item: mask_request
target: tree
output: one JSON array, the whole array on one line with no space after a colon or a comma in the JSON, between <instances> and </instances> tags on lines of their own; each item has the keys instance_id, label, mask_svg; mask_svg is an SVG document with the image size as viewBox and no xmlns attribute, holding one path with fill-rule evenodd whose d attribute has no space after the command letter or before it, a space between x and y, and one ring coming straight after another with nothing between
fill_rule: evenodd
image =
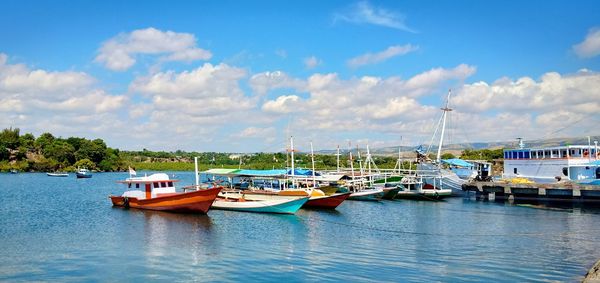
<instances>
[{"instance_id":1,"label":"tree","mask_svg":"<svg viewBox=\"0 0 600 283\"><path fill-rule=\"evenodd\" d=\"M79 168L86 168L91 170L96 169L96 164L90 160L88 159L82 159L75 162L74 167Z\"/></svg>"},{"instance_id":2,"label":"tree","mask_svg":"<svg viewBox=\"0 0 600 283\"><path fill-rule=\"evenodd\" d=\"M45 147L46 147L54 142L55 138L52 134L48 133L43 133L42 135L35 140L35 146L39 151L43 151Z\"/></svg>"},{"instance_id":3,"label":"tree","mask_svg":"<svg viewBox=\"0 0 600 283\"><path fill-rule=\"evenodd\" d=\"M59 162L68 165L75 163L75 151L74 147L70 144L63 140L55 140L52 144L48 145L44 148L43 153L45 157L54 159Z\"/></svg>"},{"instance_id":4,"label":"tree","mask_svg":"<svg viewBox=\"0 0 600 283\"><path fill-rule=\"evenodd\" d=\"M28 150L33 150L35 146L35 138L32 133L28 133L21 136L19 137L20 141L19 142L21 147L23 147Z\"/></svg>"},{"instance_id":5,"label":"tree","mask_svg":"<svg viewBox=\"0 0 600 283\"><path fill-rule=\"evenodd\" d=\"M17 149L19 145L19 128L17 128L13 129L11 126L11 128L2 130L2 132L0 132L0 144L3 144L5 148L13 149Z\"/></svg>"},{"instance_id":6,"label":"tree","mask_svg":"<svg viewBox=\"0 0 600 283\"><path fill-rule=\"evenodd\" d=\"M441 155L441 159L452 159L456 158L455 155L454 155L451 153L445 153Z\"/></svg>"}]
</instances>

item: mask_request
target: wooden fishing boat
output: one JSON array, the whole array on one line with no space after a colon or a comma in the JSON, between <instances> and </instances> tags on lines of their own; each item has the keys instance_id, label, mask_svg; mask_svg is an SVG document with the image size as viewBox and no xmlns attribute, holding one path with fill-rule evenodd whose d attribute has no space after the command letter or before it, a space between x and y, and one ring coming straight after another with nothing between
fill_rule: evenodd
<instances>
[{"instance_id":1,"label":"wooden fishing boat","mask_svg":"<svg viewBox=\"0 0 600 283\"><path fill-rule=\"evenodd\" d=\"M393 200L398 194L401 190L402 188L399 186L392 186L390 187L384 187L383 190L383 194L381 198L385 200Z\"/></svg>"},{"instance_id":2,"label":"wooden fishing boat","mask_svg":"<svg viewBox=\"0 0 600 283\"><path fill-rule=\"evenodd\" d=\"M112 202L113 206L164 211L179 212L202 213L207 213L216 198L222 187L215 187L204 189L197 187L193 191L185 192L177 192L173 184L179 180L171 180L167 174L161 173L157 173L149 176L129 178L118 183L126 184L129 188L136 187L138 190L127 191L120 196L109 196ZM139 190L141 187L145 191Z\"/></svg>"},{"instance_id":3,"label":"wooden fishing boat","mask_svg":"<svg viewBox=\"0 0 600 283\"><path fill-rule=\"evenodd\" d=\"M334 209L336 208L352 194L349 192L345 193L336 193L331 195L313 196L305 203L303 207L311 208Z\"/></svg>"},{"instance_id":4,"label":"wooden fishing boat","mask_svg":"<svg viewBox=\"0 0 600 283\"><path fill-rule=\"evenodd\" d=\"M384 194L384 193L383 189L379 188L370 188L366 189L363 189L352 192L348 198L350 200L371 201L377 201L381 199Z\"/></svg>"},{"instance_id":5,"label":"wooden fishing boat","mask_svg":"<svg viewBox=\"0 0 600 283\"><path fill-rule=\"evenodd\" d=\"M296 198L283 198L264 200L247 200L242 193L227 193L225 194L220 194L219 196L212 205L213 209L261 213L295 214L309 199L308 196Z\"/></svg>"}]
</instances>

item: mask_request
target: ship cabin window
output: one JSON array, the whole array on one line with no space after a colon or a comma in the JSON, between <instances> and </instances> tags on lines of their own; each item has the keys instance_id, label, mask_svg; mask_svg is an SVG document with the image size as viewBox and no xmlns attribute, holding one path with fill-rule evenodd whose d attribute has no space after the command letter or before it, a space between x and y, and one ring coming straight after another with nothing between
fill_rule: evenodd
<instances>
[{"instance_id":1,"label":"ship cabin window","mask_svg":"<svg viewBox=\"0 0 600 283\"><path fill-rule=\"evenodd\" d=\"M567 167L563 167L562 170L562 172L564 176L568 176L568 168Z\"/></svg>"},{"instance_id":2,"label":"ship cabin window","mask_svg":"<svg viewBox=\"0 0 600 283\"><path fill-rule=\"evenodd\" d=\"M135 187L137 188L140 188L140 184L138 183L137 182Z\"/></svg>"},{"instance_id":3,"label":"ship cabin window","mask_svg":"<svg viewBox=\"0 0 600 283\"><path fill-rule=\"evenodd\" d=\"M162 188L166 187L166 182L161 182L161 187L164 187Z\"/></svg>"},{"instance_id":4,"label":"ship cabin window","mask_svg":"<svg viewBox=\"0 0 600 283\"><path fill-rule=\"evenodd\" d=\"M558 150L553 150L552 153L552 158L558 158L559 157L558 154Z\"/></svg>"},{"instance_id":5,"label":"ship cabin window","mask_svg":"<svg viewBox=\"0 0 600 283\"><path fill-rule=\"evenodd\" d=\"M154 188L159 188L159 183L158 182L154 182L153 185Z\"/></svg>"},{"instance_id":6,"label":"ship cabin window","mask_svg":"<svg viewBox=\"0 0 600 283\"><path fill-rule=\"evenodd\" d=\"M502 153L504 154L504 159L508 159L508 157L506 156L508 156L507 152Z\"/></svg>"},{"instance_id":7,"label":"ship cabin window","mask_svg":"<svg viewBox=\"0 0 600 283\"><path fill-rule=\"evenodd\" d=\"M128 188L131 188L131 183L128 183Z\"/></svg>"},{"instance_id":8,"label":"ship cabin window","mask_svg":"<svg viewBox=\"0 0 600 283\"><path fill-rule=\"evenodd\" d=\"M168 187L173 187L173 182L168 182L167 185L168 183Z\"/></svg>"},{"instance_id":9,"label":"ship cabin window","mask_svg":"<svg viewBox=\"0 0 600 283\"><path fill-rule=\"evenodd\" d=\"M514 174L519 174L517 172L517 168L514 168Z\"/></svg>"},{"instance_id":10,"label":"ship cabin window","mask_svg":"<svg viewBox=\"0 0 600 283\"><path fill-rule=\"evenodd\" d=\"M575 150L572 150L571 148L570 153L572 155L576 154L575 153Z\"/></svg>"},{"instance_id":11,"label":"ship cabin window","mask_svg":"<svg viewBox=\"0 0 600 283\"><path fill-rule=\"evenodd\" d=\"M530 152L526 151L525 153L524 151L524 157L525 159L529 159L530 157Z\"/></svg>"},{"instance_id":12,"label":"ship cabin window","mask_svg":"<svg viewBox=\"0 0 600 283\"><path fill-rule=\"evenodd\" d=\"M522 152L518 152L518 158L521 159L523 158L523 154L525 153Z\"/></svg>"},{"instance_id":13,"label":"ship cabin window","mask_svg":"<svg viewBox=\"0 0 600 283\"><path fill-rule=\"evenodd\" d=\"M561 154L562 152L562 157L565 158L569 155L568 154L567 150L562 150Z\"/></svg>"}]
</instances>

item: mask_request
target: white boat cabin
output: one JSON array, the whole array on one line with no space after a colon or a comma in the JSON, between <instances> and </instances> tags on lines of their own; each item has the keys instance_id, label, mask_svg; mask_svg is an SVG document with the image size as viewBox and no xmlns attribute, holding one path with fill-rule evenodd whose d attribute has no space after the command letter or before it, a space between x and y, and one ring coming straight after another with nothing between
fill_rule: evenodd
<instances>
[{"instance_id":1,"label":"white boat cabin","mask_svg":"<svg viewBox=\"0 0 600 283\"><path fill-rule=\"evenodd\" d=\"M123 193L122 197L132 197L140 199L148 199L163 195L167 195L176 193L176 189L174 183L179 181L177 180L171 180L167 174L163 173L156 173L149 176L127 178L125 181L120 181L120 183L126 184L129 189L137 189L135 190L130 190Z\"/></svg>"},{"instance_id":2,"label":"white boat cabin","mask_svg":"<svg viewBox=\"0 0 600 283\"><path fill-rule=\"evenodd\" d=\"M539 148L527 148L523 147L516 149L504 149L504 178L523 177L528 178L538 182L552 182L564 179L573 180L596 179L600 178L600 168L592 163L600 159L598 147L594 145L569 145L562 146Z\"/></svg>"}]
</instances>

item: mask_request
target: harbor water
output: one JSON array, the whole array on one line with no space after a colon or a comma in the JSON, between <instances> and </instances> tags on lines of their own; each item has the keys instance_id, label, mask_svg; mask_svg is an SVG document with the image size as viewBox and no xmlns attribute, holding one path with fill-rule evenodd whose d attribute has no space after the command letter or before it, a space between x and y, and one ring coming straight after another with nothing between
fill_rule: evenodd
<instances>
[{"instance_id":1,"label":"harbor water","mask_svg":"<svg viewBox=\"0 0 600 283\"><path fill-rule=\"evenodd\" d=\"M345 202L333 211L301 209L296 215L272 215L212 210L206 215L175 214L112 207L107 195L123 193L125 187L114 182L127 178L127 173L95 173L91 179L76 179L74 174L66 178L50 177L40 173L0 174L1 201L0 206L0 281L56 281L60 282L85 281L213 281L310 282L333 281L371 282L492 281L496 282L549 281L574 282L581 280L589 267L600 258L600 209L586 207L560 207L510 204L502 202L483 202L467 198L454 198L439 202L417 201ZM179 186L192 184L195 175L189 172L168 172L181 180Z\"/></svg>"}]
</instances>

